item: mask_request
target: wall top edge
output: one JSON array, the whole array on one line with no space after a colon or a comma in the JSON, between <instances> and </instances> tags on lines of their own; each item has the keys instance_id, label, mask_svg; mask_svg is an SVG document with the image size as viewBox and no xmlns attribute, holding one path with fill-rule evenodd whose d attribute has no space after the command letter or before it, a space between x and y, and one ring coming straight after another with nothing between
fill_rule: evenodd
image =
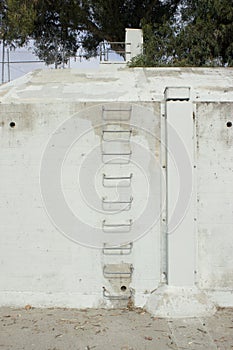
<instances>
[{"instance_id":1,"label":"wall top edge","mask_svg":"<svg viewBox=\"0 0 233 350\"><path fill-rule=\"evenodd\" d=\"M73 101L77 102L120 101L164 101L164 92L168 86L174 88L168 92L174 92L174 89L188 87L190 88L190 100L195 101L224 101L228 102L233 101L233 68L138 68L130 68L121 66L111 65L106 68L101 67L97 70L83 70L71 69L57 70L53 69L37 70L29 73L22 77L4 85L0 86L0 103L50 103L53 101L60 103ZM185 95L189 91L182 91Z\"/></svg>"}]
</instances>

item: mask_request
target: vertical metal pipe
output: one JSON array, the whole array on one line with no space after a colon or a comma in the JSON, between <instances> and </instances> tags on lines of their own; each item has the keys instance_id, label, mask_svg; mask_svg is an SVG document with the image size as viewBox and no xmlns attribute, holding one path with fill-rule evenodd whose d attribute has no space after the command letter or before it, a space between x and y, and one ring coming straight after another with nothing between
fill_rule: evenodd
<instances>
[{"instance_id":1,"label":"vertical metal pipe","mask_svg":"<svg viewBox=\"0 0 233 350\"><path fill-rule=\"evenodd\" d=\"M4 82L4 71L5 57L5 42L3 38L2 43L2 85Z\"/></svg>"},{"instance_id":2,"label":"vertical metal pipe","mask_svg":"<svg viewBox=\"0 0 233 350\"><path fill-rule=\"evenodd\" d=\"M9 47L7 50L7 60L8 74L8 81L9 83L11 79L10 72L10 58Z\"/></svg>"},{"instance_id":3,"label":"vertical metal pipe","mask_svg":"<svg viewBox=\"0 0 233 350\"><path fill-rule=\"evenodd\" d=\"M66 44L62 45L62 67L64 70L65 66L65 45Z\"/></svg>"}]
</instances>

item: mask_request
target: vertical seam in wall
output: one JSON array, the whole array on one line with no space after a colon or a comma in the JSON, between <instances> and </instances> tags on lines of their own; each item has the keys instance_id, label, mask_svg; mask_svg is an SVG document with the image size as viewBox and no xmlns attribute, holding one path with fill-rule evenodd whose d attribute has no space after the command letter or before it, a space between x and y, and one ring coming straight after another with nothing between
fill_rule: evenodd
<instances>
[{"instance_id":1,"label":"vertical seam in wall","mask_svg":"<svg viewBox=\"0 0 233 350\"><path fill-rule=\"evenodd\" d=\"M169 276L168 269L168 265L169 267L168 260L168 221L167 223L168 215L168 190L167 186L168 180L168 173L167 164L168 166L167 159L167 111L167 103L164 99L164 154L165 178L165 184L164 188L165 192L165 215L164 220L165 218L164 225L164 237L165 243L164 243L166 251L165 254L166 282L167 285L168 283L168 274Z\"/></svg>"},{"instance_id":2,"label":"vertical seam in wall","mask_svg":"<svg viewBox=\"0 0 233 350\"><path fill-rule=\"evenodd\" d=\"M197 198L198 200L197 193L197 136L197 112L196 103L193 102L193 154L194 166L193 172L194 176L193 177L193 188L194 216L195 222L194 227L195 247L195 269L194 282L197 286L198 284L198 278L199 274L198 267L198 230L197 203Z\"/></svg>"}]
</instances>

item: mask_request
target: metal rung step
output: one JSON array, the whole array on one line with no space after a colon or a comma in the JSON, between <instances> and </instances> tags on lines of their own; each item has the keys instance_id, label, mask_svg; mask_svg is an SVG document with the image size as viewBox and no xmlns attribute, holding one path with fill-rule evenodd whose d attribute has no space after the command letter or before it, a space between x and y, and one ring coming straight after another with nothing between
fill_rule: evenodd
<instances>
[{"instance_id":1,"label":"metal rung step","mask_svg":"<svg viewBox=\"0 0 233 350\"><path fill-rule=\"evenodd\" d=\"M131 264L111 264L107 265L104 265L103 270L103 274L105 278L129 278L131 279L133 272L133 265Z\"/></svg>"},{"instance_id":2,"label":"metal rung step","mask_svg":"<svg viewBox=\"0 0 233 350\"><path fill-rule=\"evenodd\" d=\"M130 200L120 201L113 201L107 200L104 196L102 199L102 206L103 210L108 211L127 211L131 209L132 201L133 201L133 197L132 196L128 199Z\"/></svg>"},{"instance_id":3,"label":"metal rung step","mask_svg":"<svg viewBox=\"0 0 233 350\"><path fill-rule=\"evenodd\" d=\"M108 121L112 121L114 120L119 121L123 121L128 120L131 118L132 106L131 106L128 108L110 108L103 106L102 109L102 116L103 120Z\"/></svg>"},{"instance_id":4,"label":"metal rung step","mask_svg":"<svg viewBox=\"0 0 233 350\"><path fill-rule=\"evenodd\" d=\"M115 141L122 142L129 142L132 133L132 129L127 130L123 130L117 129L118 130L110 129L105 129L103 130L102 131L102 140L106 142L117 142Z\"/></svg>"},{"instance_id":5,"label":"metal rung step","mask_svg":"<svg viewBox=\"0 0 233 350\"><path fill-rule=\"evenodd\" d=\"M131 288L130 290L130 294L126 295L122 294L118 295L112 295L107 291L105 287L103 287L103 297L109 300L129 300L129 298L131 298L133 294Z\"/></svg>"},{"instance_id":6,"label":"metal rung step","mask_svg":"<svg viewBox=\"0 0 233 350\"><path fill-rule=\"evenodd\" d=\"M121 111L126 112L131 112L132 110L132 106L131 106L128 108L106 108L104 105L102 108L103 111L112 112L117 112Z\"/></svg>"},{"instance_id":7,"label":"metal rung step","mask_svg":"<svg viewBox=\"0 0 233 350\"><path fill-rule=\"evenodd\" d=\"M116 187L116 185L119 187L128 187L131 185L131 181L133 176L132 172L129 176L108 176L105 174L103 174L102 182L104 187Z\"/></svg>"},{"instance_id":8,"label":"metal rung step","mask_svg":"<svg viewBox=\"0 0 233 350\"><path fill-rule=\"evenodd\" d=\"M116 247L109 246L105 243L102 249L103 254L106 255L129 255L132 251L133 244L132 242L128 244Z\"/></svg>"},{"instance_id":9,"label":"metal rung step","mask_svg":"<svg viewBox=\"0 0 233 350\"><path fill-rule=\"evenodd\" d=\"M133 151L128 151L130 152L120 152L122 153L114 152L102 152L102 162L106 164L126 164L130 163L132 152Z\"/></svg>"},{"instance_id":10,"label":"metal rung step","mask_svg":"<svg viewBox=\"0 0 233 350\"><path fill-rule=\"evenodd\" d=\"M122 233L129 232L131 229L133 222L131 218L127 223L106 223L106 220L103 220L102 223L102 230L107 233Z\"/></svg>"},{"instance_id":11,"label":"metal rung step","mask_svg":"<svg viewBox=\"0 0 233 350\"><path fill-rule=\"evenodd\" d=\"M120 152L122 153L118 152L120 153L114 152L102 152L102 156L109 156L107 155L114 156L131 156L132 152L133 151L128 151L130 152Z\"/></svg>"}]
</instances>

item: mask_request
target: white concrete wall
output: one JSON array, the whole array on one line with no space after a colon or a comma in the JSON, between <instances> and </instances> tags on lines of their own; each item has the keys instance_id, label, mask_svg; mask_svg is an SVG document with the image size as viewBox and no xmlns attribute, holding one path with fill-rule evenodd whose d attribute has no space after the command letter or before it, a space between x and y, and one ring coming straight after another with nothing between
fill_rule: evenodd
<instances>
[{"instance_id":1,"label":"white concrete wall","mask_svg":"<svg viewBox=\"0 0 233 350\"><path fill-rule=\"evenodd\" d=\"M109 104L103 103L99 104L74 103L0 105L1 123L1 232L0 240L1 258L0 269L1 273L0 304L21 306L28 303L38 306L49 306L94 307L113 304L103 297L103 286L112 295L124 295L120 289L122 285L127 286L126 297L131 287L137 305L144 305L147 292L159 286L161 277L160 264L160 223L159 219L160 203L159 139L160 131L160 104L134 105L132 109L132 114L127 122L132 130L130 145L132 152L130 164L103 164L101 150L102 129L105 124L102 115L102 107L119 109L133 105L117 103ZM58 212L59 208L56 193L49 204L44 203L41 196L41 182L40 173L46 146L51 136L55 131L55 137L52 141L52 150L58 151L58 155L65 154L62 171L62 189L67 202L73 212L80 220L80 224L75 224L66 232L58 217L51 221L50 203ZM101 212L102 206L101 200L103 196L115 200L120 196L121 188L107 188L102 185L102 173L112 176L133 173L131 194L133 198L131 210L112 215ZM105 218L108 223L126 222L129 218L134 221L130 234L118 234L121 243L133 242L133 249L126 255L106 255L102 254L103 241L102 223ZM103 267L111 268L110 264L133 264L133 275L129 280L123 276L114 280L103 277ZM60 133L67 128L68 120L72 120L70 132L67 141L71 149L66 148L66 144L58 141ZM52 159L47 165L48 187L54 187L58 175L48 168L52 163ZM110 243L119 242L110 236ZM153 223L155 210L157 222ZM114 125L119 129L123 123ZM15 122L15 127L10 127L11 122ZM59 213L61 220L65 213ZM98 201L94 202L96 194ZM75 143L71 144L74 136Z\"/></svg>"},{"instance_id":2,"label":"white concrete wall","mask_svg":"<svg viewBox=\"0 0 233 350\"><path fill-rule=\"evenodd\" d=\"M93 306L101 297L101 292L96 283L102 275L100 267L97 263L100 259L99 252L95 250L89 250L89 258L85 260L86 250L81 246L77 246L56 231L44 209L41 196L39 183L40 163L42 155L50 134L64 118L72 107L65 104L58 107L52 105L48 106L33 106L27 105L17 106L1 106L1 214L1 288L0 297L2 305L23 305L28 302L37 305L60 305L79 306L86 305ZM13 120L17 124L13 130L8 125ZM89 298L85 295L89 290Z\"/></svg>"},{"instance_id":3,"label":"white concrete wall","mask_svg":"<svg viewBox=\"0 0 233 350\"><path fill-rule=\"evenodd\" d=\"M138 55L142 54L143 50L143 34L141 29L126 28L125 38L126 48L126 62L129 62L130 60Z\"/></svg>"},{"instance_id":4,"label":"white concrete wall","mask_svg":"<svg viewBox=\"0 0 233 350\"><path fill-rule=\"evenodd\" d=\"M167 174L167 182L168 234L168 284L172 286L193 286L194 282L196 265L196 246L194 226L194 206L193 199L195 195L193 185L193 147L193 117L192 102L188 101L171 101L167 103L167 145L168 151Z\"/></svg>"},{"instance_id":5,"label":"white concrete wall","mask_svg":"<svg viewBox=\"0 0 233 350\"><path fill-rule=\"evenodd\" d=\"M201 103L196 106L197 159L196 167L197 175L197 217L198 239L198 261L197 278L200 288L209 291L210 295L214 295L219 298L220 302L225 305L232 299L233 275L233 241L232 237L233 217L233 195L232 191L233 179L233 127L230 126L233 121L233 103L212 103Z\"/></svg>"},{"instance_id":6,"label":"white concrete wall","mask_svg":"<svg viewBox=\"0 0 233 350\"><path fill-rule=\"evenodd\" d=\"M175 303L179 299L185 308L192 298L203 303L207 302L200 293L204 293L218 305L233 305L232 248L232 228L233 220L232 195L232 174L233 162L232 153L233 127L225 124L233 121L232 70L192 69L133 69L109 67L97 72L57 71L37 72L2 87L0 91L1 194L0 198L1 220L0 249L0 305L21 305L28 304L46 306L50 305L80 307L115 306L114 302L103 297L103 286L112 295L124 295L119 289L124 284L127 288L125 295L129 296L130 287L137 305L142 306L151 299L151 311L157 305L151 296L157 294L157 300L163 304L169 294ZM75 193L80 169L85 170L83 174L84 187L90 195L95 190L100 199L104 196L110 197L114 194L111 190L106 194L102 187L102 172L113 171L103 161L101 154L103 121L102 107L108 105L113 109L133 106L133 111L128 121L115 120L115 128L132 128L130 143L132 154L131 163L114 165L114 173L122 173L123 169L135 174L132 188L134 200L131 212L123 213L120 220L128 220L131 213L137 233L143 232L155 213L162 211L161 219L140 239L128 235L125 243L134 240L132 252L128 255L110 256L103 255L102 249L88 248L86 239L100 230L105 215L97 214L86 206L80 193ZM185 213L183 225L178 227L178 235L167 237L165 223L170 214L166 211L176 195L173 181L178 184L178 178L172 178L165 156L167 144L171 141L166 133L165 117L179 134L189 152L193 173L192 211ZM74 214L71 221L79 215L92 225L86 232L81 225L70 224L70 232L81 234L85 231L84 240L78 244L60 233L56 225L50 220L41 196L40 173L47 144L50 148L48 170L54 160L52 148L59 149L64 160L61 175L63 192ZM169 101L165 110L164 89L169 86L187 86L191 88L189 102ZM126 271L131 263L135 269L130 279L121 276L116 282L103 276L103 268L106 264L110 269L120 263ZM52 170L48 172L48 186L53 189L57 181ZM72 137L65 138L64 143L59 144L60 136L67 129ZM75 137L79 137L66 154L65 148ZM128 150L129 144L125 143L117 146L121 150ZM95 172L93 187L91 175L94 168L101 169ZM89 158L91 150L96 149L96 156ZM161 315L168 315L167 309L161 308ZM179 113L179 105L188 105ZM169 193L166 193L166 172L167 176ZM51 202L52 207L57 205L56 197ZM145 203L149 204L147 212L142 208ZM8 124L12 121L16 123L12 129ZM169 96L176 100L184 96ZM54 132L54 142L48 142ZM189 310L190 314L195 311L195 306ZM59 218L62 219L64 213L60 212ZM122 193L117 189L116 196ZM93 162L84 162L92 158ZM164 203L165 198L171 202Z\"/></svg>"}]
</instances>

